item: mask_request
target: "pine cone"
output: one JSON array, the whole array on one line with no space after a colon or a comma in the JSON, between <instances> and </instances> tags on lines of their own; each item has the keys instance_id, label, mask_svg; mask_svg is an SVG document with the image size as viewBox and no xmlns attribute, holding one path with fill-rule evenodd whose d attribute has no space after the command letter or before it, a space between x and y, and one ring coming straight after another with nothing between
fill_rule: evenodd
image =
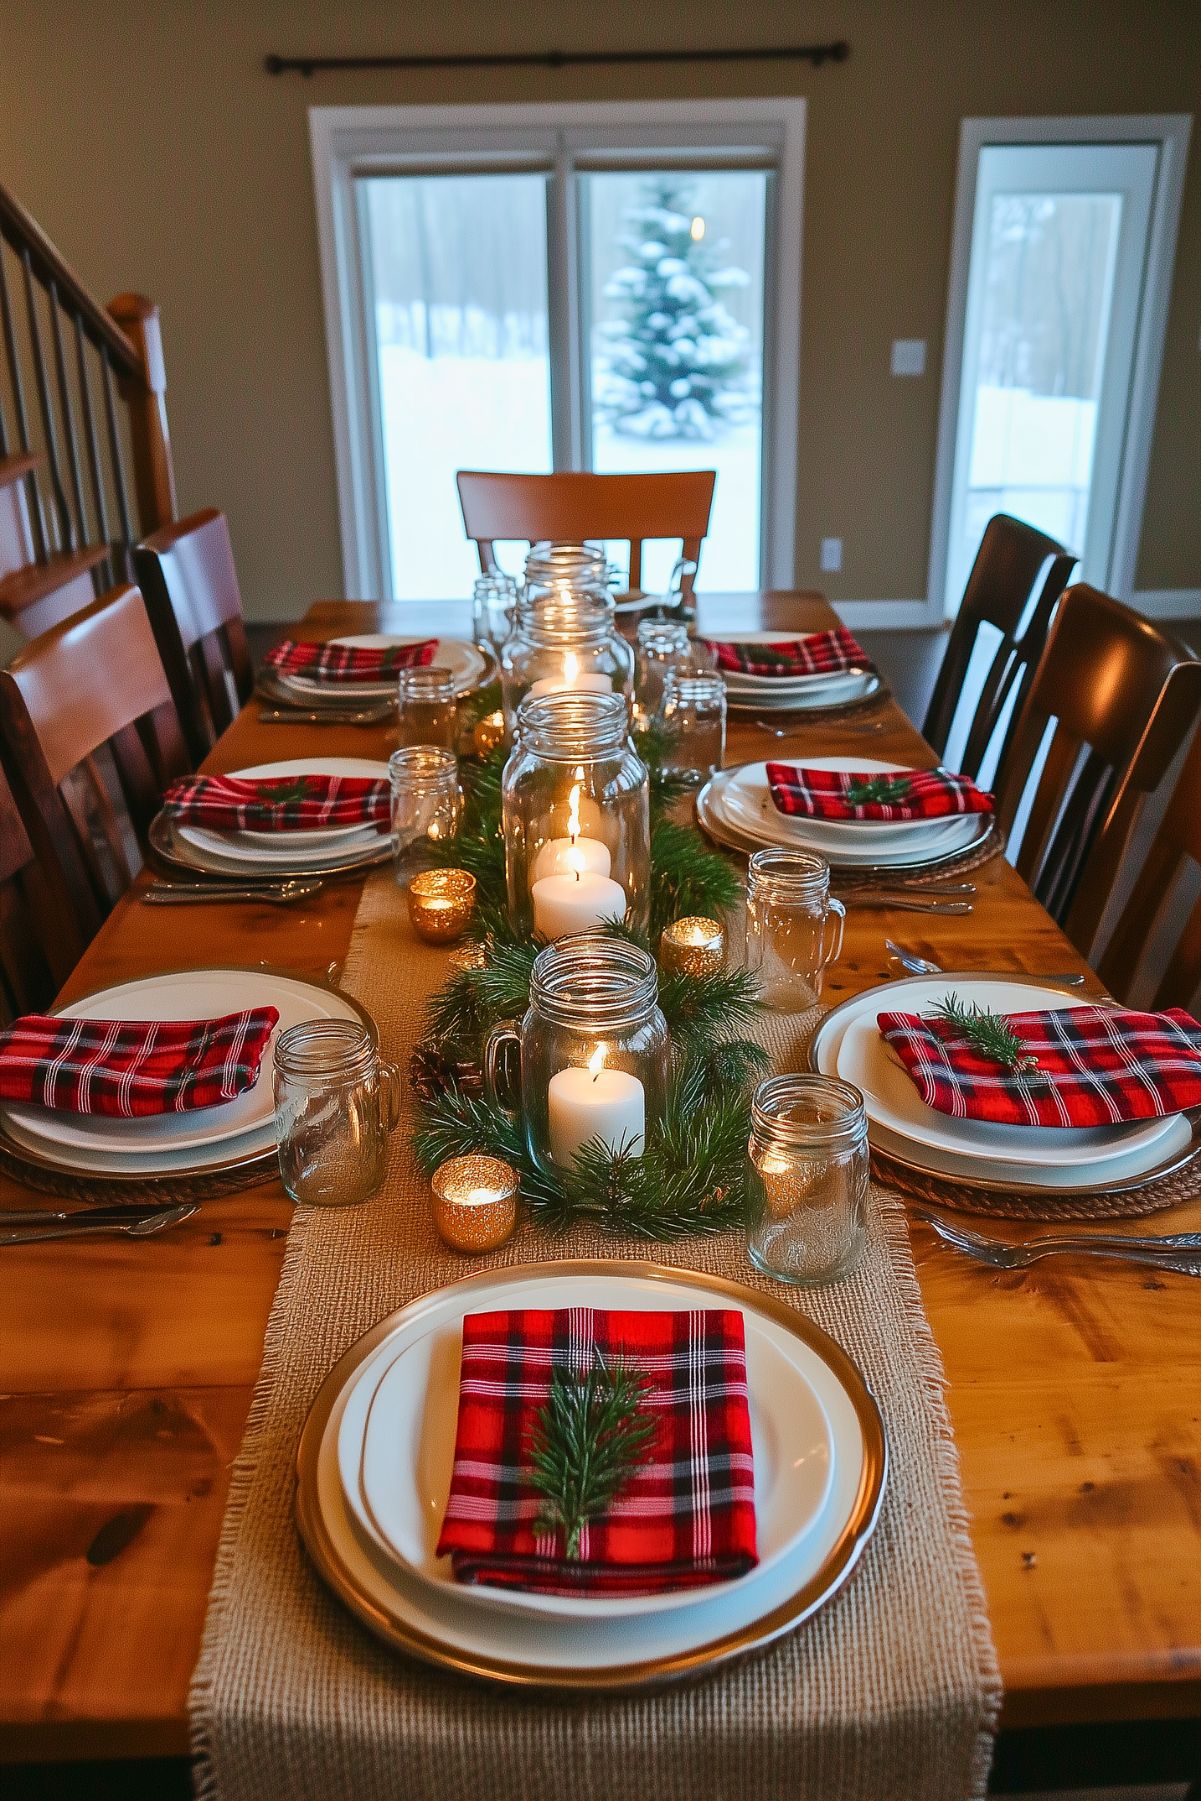
<instances>
[{"instance_id":1,"label":"pine cone","mask_svg":"<svg viewBox=\"0 0 1201 1801\"><path fill-rule=\"evenodd\" d=\"M453 1086L471 1095L483 1094L482 1069L471 1059L454 1059L429 1041L417 1044L410 1058L409 1077L411 1086L422 1101L433 1101Z\"/></svg>"}]
</instances>

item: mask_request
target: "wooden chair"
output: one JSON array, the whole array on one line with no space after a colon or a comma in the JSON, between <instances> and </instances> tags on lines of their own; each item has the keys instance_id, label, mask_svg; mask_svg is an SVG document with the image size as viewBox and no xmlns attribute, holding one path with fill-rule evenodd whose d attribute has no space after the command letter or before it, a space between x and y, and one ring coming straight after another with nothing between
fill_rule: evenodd
<instances>
[{"instance_id":1,"label":"wooden chair","mask_svg":"<svg viewBox=\"0 0 1201 1801\"><path fill-rule=\"evenodd\" d=\"M177 714L139 588L124 584L30 643L0 675L0 749L13 794L37 861L66 895L77 932L88 939L133 877L144 856L148 830L166 784L191 767Z\"/></svg>"},{"instance_id":2,"label":"wooden chair","mask_svg":"<svg viewBox=\"0 0 1201 1801\"><path fill-rule=\"evenodd\" d=\"M1062 921L1071 904L1086 859L1099 828L1129 772L1172 669L1193 659L1187 649L1127 606L1083 583L1066 590L995 781L999 825L1013 838L1015 823L1021 827L1015 865L1052 916Z\"/></svg>"},{"instance_id":3,"label":"wooden chair","mask_svg":"<svg viewBox=\"0 0 1201 1801\"><path fill-rule=\"evenodd\" d=\"M1149 952L1168 948L1169 956L1149 1005L1189 1005L1201 979L1201 900L1186 913L1175 900L1175 888L1189 864L1201 865L1201 731L1194 730L1201 721L1201 661L1181 663L1170 673L1125 779L1102 826L1084 867L1064 928L1070 938L1118 998L1131 1002ZM1157 828L1150 830L1147 809L1191 730L1193 739ZM1140 855L1142 864L1110 925L1115 893Z\"/></svg>"},{"instance_id":4,"label":"wooden chair","mask_svg":"<svg viewBox=\"0 0 1201 1801\"><path fill-rule=\"evenodd\" d=\"M984 624L1001 631L1000 641L980 687L962 755L956 757L957 768L976 778L1010 704L1012 708L996 760L1000 763L1045 642L1055 608L1077 559L1055 540L1018 519L999 513L986 526L947 645L922 729L927 740L939 754L944 753ZM1038 576L1051 559L1032 611L1029 606Z\"/></svg>"},{"instance_id":5,"label":"wooden chair","mask_svg":"<svg viewBox=\"0 0 1201 1801\"><path fill-rule=\"evenodd\" d=\"M684 558L698 563L703 539L707 533L716 477L713 471L618 474L567 472L544 474L460 471L456 478L467 537L475 541L484 573L497 569L493 543L504 540L581 542L587 540L627 540L630 547L628 584L630 593L641 593L642 547L645 540L679 538ZM694 576L684 575L681 589L691 595Z\"/></svg>"},{"instance_id":6,"label":"wooden chair","mask_svg":"<svg viewBox=\"0 0 1201 1801\"><path fill-rule=\"evenodd\" d=\"M253 690L254 674L227 522L223 514L211 507L152 534L134 550L135 567L161 657L193 759L199 763Z\"/></svg>"},{"instance_id":7,"label":"wooden chair","mask_svg":"<svg viewBox=\"0 0 1201 1801\"><path fill-rule=\"evenodd\" d=\"M7 781L0 777L0 1022L6 1023L19 1014L45 1010L81 955L86 942L71 913L64 890L53 880L53 871L45 871L38 865Z\"/></svg>"}]
</instances>

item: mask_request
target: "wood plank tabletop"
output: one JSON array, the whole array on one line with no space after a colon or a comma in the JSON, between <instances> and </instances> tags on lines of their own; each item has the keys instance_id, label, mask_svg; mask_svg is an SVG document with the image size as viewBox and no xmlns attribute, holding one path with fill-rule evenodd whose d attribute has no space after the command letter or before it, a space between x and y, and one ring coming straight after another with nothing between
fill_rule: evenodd
<instances>
[{"instance_id":1,"label":"wood plank tabletop","mask_svg":"<svg viewBox=\"0 0 1201 1801\"><path fill-rule=\"evenodd\" d=\"M0 1266L0 1757L23 1760L186 1753L185 1697L200 1634L228 1481L250 1400L291 1211L277 1182L207 1204L183 1227L158 1239L3 1249ZM945 1362L963 1478L1005 1686L1005 1727L1201 1716L1201 1349L1195 1284L1133 1267L1051 1260L1025 1273L992 1272L940 1247L916 1225L913 1243L929 1318ZM359 891L346 882L291 910L235 904L186 911L143 907L134 893L115 911L68 985L64 999L130 976L203 965L267 963L322 976L345 955ZM1084 967L1005 862L978 870L975 914L959 919L851 908L844 952L826 987L834 1001L892 974L882 943L887 933L950 968L1059 970ZM750 725L731 724L727 763L763 755L764 747L930 761L918 732L890 705L877 733L863 719L816 723L779 742ZM227 733L208 765L217 770L307 753L386 755L385 729L260 725L253 703ZM466 631L463 607L323 602L310 611L304 631L324 638L346 630ZM819 629L833 618L821 596L776 594L702 599L702 628L730 632L763 624ZM1155 1218L1153 1230L1201 1228L1201 1203ZM0 1209L38 1199L0 1182Z\"/></svg>"}]
</instances>

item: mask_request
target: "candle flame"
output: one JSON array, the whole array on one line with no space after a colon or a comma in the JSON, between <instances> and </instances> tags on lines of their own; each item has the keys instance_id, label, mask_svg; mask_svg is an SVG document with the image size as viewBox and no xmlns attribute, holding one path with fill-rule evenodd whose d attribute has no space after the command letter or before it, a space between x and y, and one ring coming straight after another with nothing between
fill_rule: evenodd
<instances>
[{"instance_id":1,"label":"candle flame","mask_svg":"<svg viewBox=\"0 0 1201 1801\"><path fill-rule=\"evenodd\" d=\"M597 1080L604 1066L604 1045L598 1045L596 1050L590 1059L587 1066L592 1075L593 1081Z\"/></svg>"},{"instance_id":2,"label":"candle flame","mask_svg":"<svg viewBox=\"0 0 1201 1801\"><path fill-rule=\"evenodd\" d=\"M582 853L574 848L574 843L572 848L565 853L564 860L567 869L574 874L577 882L582 879L582 875L585 871L585 859Z\"/></svg>"},{"instance_id":3,"label":"candle flame","mask_svg":"<svg viewBox=\"0 0 1201 1801\"><path fill-rule=\"evenodd\" d=\"M576 653L567 650L564 657L564 676L566 683L570 686L574 685L579 673L579 659Z\"/></svg>"},{"instance_id":4,"label":"candle flame","mask_svg":"<svg viewBox=\"0 0 1201 1801\"><path fill-rule=\"evenodd\" d=\"M578 780L570 790L568 806L568 835L573 845L581 832L580 809L581 786Z\"/></svg>"}]
</instances>

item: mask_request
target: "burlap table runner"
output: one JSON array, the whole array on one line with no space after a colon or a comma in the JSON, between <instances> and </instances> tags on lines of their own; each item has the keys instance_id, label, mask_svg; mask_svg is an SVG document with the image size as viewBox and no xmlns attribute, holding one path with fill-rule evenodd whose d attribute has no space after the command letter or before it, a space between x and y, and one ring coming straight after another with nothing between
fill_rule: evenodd
<instances>
[{"instance_id":1,"label":"burlap table runner","mask_svg":"<svg viewBox=\"0 0 1201 1801\"><path fill-rule=\"evenodd\" d=\"M1000 1688L981 1586L970 1543L938 1354L924 1316L898 1199L887 1190L872 1189L868 1253L855 1277L836 1287L795 1293L756 1276L736 1235L673 1247L621 1243L582 1231L557 1240L528 1229L491 1259L497 1265L575 1255L631 1255L722 1274L792 1299L851 1353L871 1384L885 1419L893 1462L880 1524L854 1580L819 1616L772 1647L698 1680L634 1697L563 1700L491 1690L405 1659L378 1644L325 1589L307 1561L293 1525L293 1466L298 1437L313 1397L333 1363L378 1317L476 1267L442 1247L429 1222L428 1185L412 1161L403 1129L396 1134L386 1186L371 1204L346 1211L296 1211L245 1439L235 1467L191 1707L199 1793L219 1801L665 1801L886 1801L958 1801L984 1794ZM445 956L413 941L398 890L386 871L366 884L342 984L375 1015L388 1056L407 1060L427 993L445 977ZM800 1021L771 1021L764 1032L780 1068L795 1067Z\"/></svg>"}]
</instances>

